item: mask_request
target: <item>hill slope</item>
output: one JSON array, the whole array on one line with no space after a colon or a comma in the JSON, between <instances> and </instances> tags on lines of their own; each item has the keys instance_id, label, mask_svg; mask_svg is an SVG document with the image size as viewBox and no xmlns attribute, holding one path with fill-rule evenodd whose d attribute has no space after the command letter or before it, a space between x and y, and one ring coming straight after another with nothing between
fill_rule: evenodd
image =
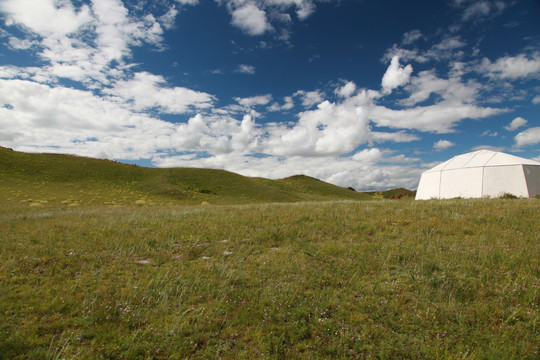
<instances>
[{"instance_id":1,"label":"hill slope","mask_svg":"<svg viewBox=\"0 0 540 360\"><path fill-rule=\"evenodd\" d=\"M172 168L168 169L146 168L111 161L67 155L51 154L33 154L18 152L0 147L0 202L8 203L23 202L38 206L50 203L62 203L67 205L94 204L118 205L138 203L143 204L222 204L276 202L318 201L344 199L357 200L369 198L367 195L355 192L306 176L301 175L279 180L246 177L223 170L187 168Z\"/></svg>"}]
</instances>

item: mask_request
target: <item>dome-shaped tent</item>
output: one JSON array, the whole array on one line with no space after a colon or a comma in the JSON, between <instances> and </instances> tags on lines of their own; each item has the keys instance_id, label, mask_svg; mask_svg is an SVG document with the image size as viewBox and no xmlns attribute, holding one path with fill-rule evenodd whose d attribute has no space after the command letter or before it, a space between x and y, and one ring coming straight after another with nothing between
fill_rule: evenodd
<instances>
[{"instance_id":1,"label":"dome-shaped tent","mask_svg":"<svg viewBox=\"0 0 540 360\"><path fill-rule=\"evenodd\" d=\"M519 197L534 197L540 194L540 162L535 161L499 152L487 150L481 150L456 156L433 168L422 173L416 196L416 200L437 199L445 199L459 197L465 198L498 197L506 193L515 195Z\"/></svg>"}]
</instances>

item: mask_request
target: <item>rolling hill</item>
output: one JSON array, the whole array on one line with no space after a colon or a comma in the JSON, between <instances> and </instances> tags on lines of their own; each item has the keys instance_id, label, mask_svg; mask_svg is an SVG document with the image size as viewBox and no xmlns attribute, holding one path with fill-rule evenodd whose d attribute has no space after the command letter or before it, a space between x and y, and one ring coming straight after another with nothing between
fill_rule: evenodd
<instances>
[{"instance_id":1,"label":"rolling hill","mask_svg":"<svg viewBox=\"0 0 540 360\"><path fill-rule=\"evenodd\" d=\"M28 203L34 206L59 203L71 206L82 205L117 205L138 204L142 205L175 204L237 204L271 202L285 202L370 199L369 195L351 191L302 174L279 180L247 177L223 170L188 168L147 168L110 161L69 155L53 154L33 154L14 151L6 148L0 148L0 202L9 203Z\"/></svg>"}]
</instances>

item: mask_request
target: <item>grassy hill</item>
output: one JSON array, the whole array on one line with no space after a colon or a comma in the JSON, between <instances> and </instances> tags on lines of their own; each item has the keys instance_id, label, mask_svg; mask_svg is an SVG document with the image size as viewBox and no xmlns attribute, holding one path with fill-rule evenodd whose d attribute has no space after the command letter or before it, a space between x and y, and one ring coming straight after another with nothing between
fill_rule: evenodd
<instances>
[{"instance_id":1,"label":"grassy hill","mask_svg":"<svg viewBox=\"0 0 540 360\"><path fill-rule=\"evenodd\" d=\"M384 191L376 192L365 192L364 194L372 196L379 198L388 199L393 199L397 197L402 198L409 198L413 199L416 195L416 191L412 191L404 188L396 188L398 189L393 189Z\"/></svg>"},{"instance_id":2,"label":"grassy hill","mask_svg":"<svg viewBox=\"0 0 540 360\"><path fill-rule=\"evenodd\" d=\"M7 203L27 203L38 207L46 204L85 205L108 205L145 204L149 205L180 204L235 204L269 202L285 202L339 200L357 200L370 198L369 195L351 191L310 177L301 175L279 180L246 177L223 170L184 168L161 169L155 168L145 168L111 161L67 155L51 154L33 154L18 152L0 147L0 201Z\"/></svg>"}]
</instances>

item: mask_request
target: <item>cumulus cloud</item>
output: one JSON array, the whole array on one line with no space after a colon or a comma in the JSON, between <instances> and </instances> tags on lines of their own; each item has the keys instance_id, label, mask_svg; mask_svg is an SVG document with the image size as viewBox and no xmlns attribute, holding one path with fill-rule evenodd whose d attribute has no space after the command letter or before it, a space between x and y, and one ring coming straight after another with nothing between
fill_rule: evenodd
<instances>
[{"instance_id":1,"label":"cumulus cloud","mask_svg":"<svg viewBox=\"0 0 540 360\"><path fill-rule=\"evenodd\" d=\"M313 0L267 0L263 1L247 0L225 0L227 8L232 17L231 24L241 30L248 35L255 36L259 36L269 32L275 32L278 39L287 41L291 35L288 29L292 21L291 11L293 11L297 18L301 21L305 20L315 12L316 8Z\"/></svg>"},{"instance_id":2,"label":"cumulus cloud","mask_svg":"<svg viewBox=\"0 0 540 360\"><path fill-rule=\"evenodd\" d=\"M366 90L359 94L340 103L332 103L327 100L319 104L315 110L305 111L298 115L299 119L297 124L291 129L280 128L273 132L271 138L268 142L268 146L272 148L274 154L285 156L314 156L337 155L351 152L359 145L371 140L367 110L366 105L372 101Z\"/></svg>"},{"instance_id":3,"label":"cumulus cloud","mask_svg":"<svg viewBox=\"0 0 540 360\"><path fill-rule=\"evenodd\" d=\"M533 55L529 56L522 54L515 56L508 56L502 57L493 62L486 58L483 59L481 65L477 68L480 72L491 78L498 79L507 79L511 80L527 78L536 78L540 77L540 53L534 53Z\"/></svg>"},{"instance_id":4,"label":"cumulus cloud","mask_svg":"<svg viewBox=\"0 0 540 360\"><path fill-rule=\"evenodd\" d=\"M517 147L521 147L530 145L534 145L540 143L540 127L534 127L526 130L517 134L514 139Z\"/></svg>"},{"instance_id":5,"label":"cumulus cloud","mask_svg":"<svg viewBox=\"0 0 540 360\"><path fill-rule=\"evenodd\" d=\"M71 1L37 0L6 0L0 4L0 9L6 17L6 24L23 29L26 37L11 37L10 44L19 48L30 46L38 48L38 56L48 65L42 66L42 72L48 72L50 78L64 78L88 84L107 84L113 79L121 78L124 73L125 59L131 57L131 47L149 44L159 47L162 40L163 29L159 21L151 13L139 18L131 16L121 0L93 0L90 6L86 5L74 6Z\"/></svg>"},{"instance_id":6,"label":"cumulus cloud","mask_svg":"<svg viewBox=\"0 0 540 360\"><path fill-rule=\"evenodd\" d=\"M3 145L26 151L41 151L71 153L96 157L130 159L150 158L159 151L199 151L214 154L225 154L233 152L250 153L258 143L259 131L250 115L245 115L240 121L228 116L194 116L185 123L170 123L119 105L117 99L97 96L89 92L58 86L53 87L26 80L4 79L0 81L0 103L10 105L0 108L0 131Z\"/></svg>"},{"instance_id":7,"label":"cumulus cloud","mask_svg":"<svg viewBox=\"0 0 540 360\"><path fill-rule=\"evenodd\" d=\"M540 104L540 95L538 95L534 97L532 101L533 104Z\"/></svg>"},{"instance_id":8,"label":"cumulus cloud","mask_svg":"<svg viewBox=\"0 0 540 360\"><path fill-rule=\"evenodd\" d=\"M0 5L0 10L6 14L6 25L10 26L16 24L20 24L27 29L42 36L57 35L68 35L78 31L87 26L92 22L92 18L90 8L86 5L81 6L79 9L75 9L71 2L67 1L43 0L4 0Z\"/></svg>"},{"instance_id":9,"label":"cumulus cloud","mask_svg":"<svg viewBox=\"0 0 540 360\"><path fill-rule=\"evenodd\" d=\"M335 92L338 96L347 98L354 94L356 90L356 85L354 82L350 81L345 83L342 87L337 88Z\"/></svg>"},{"instance_id":10,"label":"cumulus cloud","mask_svg":"<svg viewBox=\"0 0 540 360\"><path fill-rule=\"evenodd\" d=\"M443 133L450 133L455 131L454 128L460 121L467 118L478 119L487 117L507 111L504 109L500 109L487 107L483 107L473 104L467 104L457 101L442 101L434 105L424 106L419 106L412 108L397 110L391 109L381 106L374 106L370 113L370 119L374 121L378 126L385 126L390 128L405 129L414 129L426 132Z\"/></svg>"},{"instance_id":11,"label":"cumulus cloud","mask_svg":"<svg viewBox=\"0 0 540 360\"><path fill-rule=\"evenodd\" d=\"M506 130L510 131L514 131L519 128L526 125L528 121L521 117L516 117L516 118L512 120L512 121L509 125L504 127Z\"/></svg>"},{"instance_id":12,"label":"cumulus cloud","mask_svg":"<svg viewBox=\"0 0 540 360\"><path fill-rule=\"evenodd\" d=\"M231 11L232 18L231 23L245 32L250 35L261 35L270 30L272 30L272 27L267 19L265 11L260 9L253 3L247 3Z\"/></svg>"},{"instance_id":13,"label":"cumulus cloud","mask_svg":"<svg viewBox=\"0 0 540 360\"><path fill-rule=\"evenodd\" d=\"M407 88L409 92L409 96L400 102L405 105L410 106L427 101L433 93L444 100L451 101L458 101L464 103L470 103L474 102L480 89L480 85L474 81L463 82L460 76L452 76L446 79L438 77L433 70L419 72L418 76L412 78Z\"/></svg>"},{"instance_id":14,"label":"cumulus cloud","mask_svg":"<svg viewBox=\"0 0 540 360\"><path fill-rule=\"evenodd\" d=\"M434 143L433 148L437 151L442 151L454 146L456 144L450 141L441 139L441 140L438 141Z\"/></svg>"},{"instance_id":15,"label":"cumulus cloud","mask_svg":"<svg viewBox=\"0 0 540 360\"><path fill-rule=\"evenodd\" d=\"M159 108L162 112L174 114L180 114L195 109L207 108L211 107L214 99L212 95L182 87L165 87L166 81L162 76L154 75L147 72L139 72L134 74L133 79L117 81L112 88L104 90L105 93L116 96L121 98L123 102L129 103L135 111L139 111L148 110L154 108Z\"/></svg>"},{"instance_id":16,"label":"cumulus cloud","mask_svg":"<svg viewBox=\"0 0 540 360\"><path fill-rule=\"evenodd\" d=\"M410 77L413 70L412 66L410 64L404 67L400 65L399 60L399 56L394 56L382 79L383 92L387 94L391 93L393 89L394 89L407 83Z\"/></svg>"},{"instance_id":17,"label":"cumulus cloud","mask_svg":"<svg viewBox=\"0 0 540 360\"><path fill-rule=\"evenodd\" d=\"M94 95L90 92L67 88L59 86L52 87L26 80L10 79L12 80L1 79L0 84L0 103L10 104L10 108L0 108L0 133L4 134L3 143L20 150L32 150L36 145L38 150L43 149L53 152L73 153L95 157L136 159L148 157L159 148L159 143L172 127L169 123L132 112L119 106L116 102Z\"/></svg>"},{"instance_id":18,"label":"cumulus cloud","mask_svg":"<svg viewBox=\"0 0 540 360\"><path fill-rule=\"evenodd\" d=\"M297 96L301 98L302 105L306 108L309 108L313 106L322 102L324 98L324 95L320 90L310 91L299 90L293 94L293 96Z\"/></svg>"},{"instance_id":19,"label":"cumulus cloud","mask_svg":"<svg viewBox=\"0 0 540 360\"><path fill-rule=\"evenodd\" d=\"M212 156L219 157L224 155L234 153L243 155L256 149L261 132L255 125L253 118L249 115L244 115L241 121L226 116L212 117L205 117L199 114L189 119L188 123L182 124L178 124L170 135L170 148L180 152L185 151L190 153L202 152L212 154ZM192 154L187 159L193 159Z\"/></svg>"},{"instance_id":20,"label":"cumulus cloud","mask_svg":"<svg viewBox=\"0 0 540 360\"><path fill-rule=\"evenodd\" d=\"M376 148L372 148L368 149L364 149L359 152L355 153L351 158L355 161L366 163L371 163L376 162L382 159L382 153L380 149Z\"/></svg>"}]
</instances>

